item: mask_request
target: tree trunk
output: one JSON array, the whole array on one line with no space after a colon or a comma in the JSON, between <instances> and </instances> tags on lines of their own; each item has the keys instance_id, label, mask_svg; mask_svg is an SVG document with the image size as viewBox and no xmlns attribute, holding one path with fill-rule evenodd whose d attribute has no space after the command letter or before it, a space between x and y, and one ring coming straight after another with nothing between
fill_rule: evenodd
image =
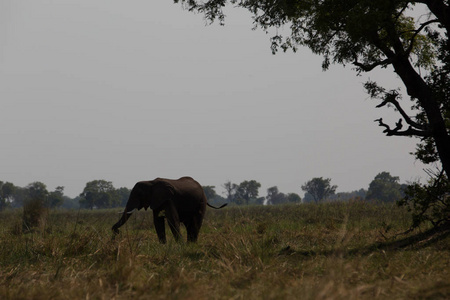
<instances>
[{"instance_id":1,"label":"tree trunk","mask_svg":"<svg viewBox=\"0 0 450 300\"><path fill-rule=\"evenodd\" d=\"M446 175L450 178L450 137L447 131L440 107L440 104L436 101L430 88L422 78L415 70L407 58L397 58L393 65L395 71L400 77L407 89L408 95L419 100L418 101L425 112L429 123L431 134L434 140L439 157Z\"/></svg>"}]
</instances>

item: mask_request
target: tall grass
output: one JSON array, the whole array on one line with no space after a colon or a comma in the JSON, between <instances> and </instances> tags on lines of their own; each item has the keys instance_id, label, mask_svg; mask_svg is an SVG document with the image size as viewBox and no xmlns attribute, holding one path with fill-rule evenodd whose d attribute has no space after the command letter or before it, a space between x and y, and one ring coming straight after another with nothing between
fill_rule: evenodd
<instances>
[{"instance_id":1,"label":"tall grass","mask_svg":"<svg viewBox=\"0 0 450 300\"><path fill-rule=\"evenodd\" d=\"M231 299L415 299L447 299L450 295L449 269L450 245L449 236L441 235L439 239L427 240L413 244L396 244L406 236L397 237L396 234L406 230L410 223L410 217L405 210L392 205L378 205L356 202L352 203L332 203L316 205L292 205L268 207L256 206L226 208L218 211L209 209L197 244L175 243L170 232L167 245L160 245L153 227L151 213L143 211L134 214L116 239L112 239L111 227L120 216L114 211L52 211L48 216L44 230L23 234L17 230L17 224L21 224L21 211L0 212L0 299Z\"/></svg>"}]
</instances>

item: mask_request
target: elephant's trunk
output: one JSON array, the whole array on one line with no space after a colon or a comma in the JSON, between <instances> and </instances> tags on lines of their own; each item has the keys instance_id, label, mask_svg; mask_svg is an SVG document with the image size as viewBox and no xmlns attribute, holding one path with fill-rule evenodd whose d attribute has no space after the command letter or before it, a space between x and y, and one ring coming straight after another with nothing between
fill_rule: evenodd
<instances>
[{"instance_id":1,"label":"elephant's trunk","mask_svg":"<svg viewBox=\"0 0 450 300\"><path fill-rule=\"evenodd\" d=\"M123 211L118 213L118 214L122 214L127 213L127 214L131 214L137 209L133 209L133 210L127 212L126 210Z\"/></svg>"},{"instance_id":2,"label":"elephant's trunk","mask_svg":"<svg viewBox=\"0 0 450 300\"><path fill-rule=\"evenodd\" d=\"M112 229L115 234L118 234L119 232L119 228L126 223L128 219L134 211L135 209L130 210L132 211L126 211L126 210L122 213L122 217L120 219L117 223L113 225Z\"/></svg>"}]
</instances>

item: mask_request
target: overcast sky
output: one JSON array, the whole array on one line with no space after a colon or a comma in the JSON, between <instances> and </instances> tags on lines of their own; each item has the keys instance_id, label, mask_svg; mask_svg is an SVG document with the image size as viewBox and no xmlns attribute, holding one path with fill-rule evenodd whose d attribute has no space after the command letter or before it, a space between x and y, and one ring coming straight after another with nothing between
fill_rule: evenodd
<instances>
[{"instance_id":1,"label":"overcast sky","mask_svg":"<svg viewBox=\"0 0 450 300\"><path fill-rule=\"evenodd\" d=\"M221 194L224 181L236 183L254 179L261 183L260 196L265 196L267 188L277 185L281 192L303 194L300 186L313 177L327 177L342 192L366 188L379 172L388 171L404 182L424 178L423 166L407 153L414 151L416 139L386 136L373 120L380 117L391 122L397 121L399 117L387 108L375 109L376 101L368 98L361 85L369 76L357 77L350 67L333 66L326 73L321 70L321 58L304 49L294 53L271 54L269 36L260 30L253 31L250 16L244 10L229 9L225 27L215 24L207 26L202 16L185 11L171 0L1 0L0 6L0 179L21 186L40 180L51 190L64 185L66 195L73 197L82 192L86 182L97 179L112 181L115 187L132 187L136 181L159 177L176 178L187 175L194 177L203 185L214 185ZM391 88L401 84L390 69L369 73L371 80L379 80Z\"/></svg>"}]
</instances>

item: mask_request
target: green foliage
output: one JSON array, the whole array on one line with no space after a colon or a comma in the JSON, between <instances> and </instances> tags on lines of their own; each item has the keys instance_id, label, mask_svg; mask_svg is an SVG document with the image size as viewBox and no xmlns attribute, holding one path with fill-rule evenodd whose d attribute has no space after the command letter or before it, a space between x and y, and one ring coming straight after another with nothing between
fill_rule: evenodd
<instances>
[{"instance_id":1,"label":"green foliage","mask_svg":"<svg viewBox=\"0 0 450 300\"><path fill-rule=\"evenodd\" d=\"M207 20L213 22L216 18L223 24L225 17L223 8L227 2L236 7L241 7L250 11L253 15L254 23L266 31L270 28L290 28L289 34L285 37L280 34L272 37L272 50L275 54L279 48L285 51L289 49L295 50L300 46L307 46L315 53L324 56L323 66L325 70L332 63L346 64L358 62L364 65L356 65L360 70L364 70L366 66L378 65L385 66L393 62L384 60L389 49L401 46L415 55L415 64L425 68L431 68L435 65L434 60L436 52L435 45L435 40L420 31L416 31L414 19L406 15L405 11L414 5L414 1L388 0L381 1L361 0L292 1L259 1L255 0L245 1L232 0L228 1L209 1L205 3L201 1L186 0L182 2L190 9L204 14Z\"/></svg>"},{"instance_id":2,"label":"green foliage","mask_svg":"<svg viewBox=\"0 0 450 300\"><path fill-rule=\"evenodd\" d=\"M39 198L29 198L25 203L23 207L22 230L24 232L29 232L35 229L42 231L45 225L46 220L47 216L47 211L44 204L44 200Z\"/></svg>"},{"instance_id":3,"label":"green foliage","mask_svg":"<svg viewBox=\"0 0 450 300\"><path fill-rule=\"evenodd\" d=\"M226 191L227 201L230 203L234 203L238 205L246 204L247 205L251 203L259 204L263 204L264 199L258 198L259 190L261 184L253 179L249 181L245 180L238 185L230 182L230 181L226 182L223 186Z\"/></svg>"},{"instance_id":4,"label":"green foliage","mask_svg":"<svg viewBox=\"0 0 450 300\"><path fill-rule=\"evenodd\" d=\"M261 187L260 183L254 180L249 180L251 181L243 181L237 188L235 197L239 200L242 200L248 205L251 199L258 199L259 189Z\"/></svg>"},{"instance_id":5,"label":"green foliage","mask_svg":"<svg viewBox=\"0 0 450 300\"><path fill-rule=\"evenodd\" d=\"M395 176L391 176L389 172L381 172L375 176L374 180L369 184L369 188L367 192L366 199L369 200L377 200L383 202L393 202L397 201L402 198L403 194L402 191L402 187L399 182L399 177Z\"/></svg>"},{"instance_id":6,"label":"green foliage","mask_svg":"<svg viewBox=\"0 0 450 300\"><path fill-rule=\"evenodd\" d=\"M323 177L318 177L320 178L314 178L307 182L301 187L303 191L304 191L313 197L315 203L316 202L317 203L327 198L332 195L334 195L337 188L337 186L335 185L331 186L331 179L329 178L323 179Z\"/></svg>"},{"instance_id":7,"label":"green foliage","mask_svg":"<svg viewBox=\"0 0 450 300\"><path fill-rule=\"evenodd\" d=\"M28 196L28 193L26 188L16 186L13 193L11 197L12 202L11 203L12 207L16 208L18 207L22 207Z\"/></svg>"},{"instance_id":8,"label":"green foliage","mask_svg":"<svg viewBox=\"0 0 450 300\"><path fill-rule=\"evenodd\" d=\"M278 190L278 187L275 186L270 188L267 191L267 197L266 195L267 204L274 205L281 204L286 202L286 196L284 193L280 193Z\"/></svg>"},{"instance_id":9,"label":"green foliage","mask_svg":"<svg viewBox=\"0 0 450 300\"><path fill-rule=\"evenodd\" d=\"M80 197L71 198L67 196L64 196L63 199L63 203L61 206L61 208L68 209L76 209L80 208L80 204L79 203Z\"/></svg>"},{"instance_id":10,"label":"green foliage","mask_svg":"<svg viewBox=\"0 0 450 300\"><path fill-rule=\"evenodd\" d=\"M118 192L113 186L112 182L104 180L95 180L87 183L83 191L80 195L81 198L79 202L82 207L92 209L95 207L97 208L101 208L116 207L120 205L120 201Z\"/></svg>"},{"instance_id":11,"label":"green foliage","mask_svg":"<svg viewBox=\"0 0 450 300\"><path fill-rule=\"evenodd\" d=\"M61 207L64 202L64 187L60 186L58 186L55 190L55 191L49 193L47 199L47 206L51 208Z\"/></svg>"},{"instance_id":12,"label":"green foliage","mask_svg":"<svg viewBox=\"0 0 450 300\"><path fill-rule=\"evenodd\" d=\"M23 232L27 232L31 231L35 229L42 230L45 225L46 220L47 216L46 203L48 195L49 194L47 190L46 185L40 182L35 182L30 184L26 187L27 195L23 208L22 228Z\"/></svg>"},{"instance_id":13,"label":"green foliage","mask_svg":"<svg viewBox=\"0 0 450 300\"><path fill-rule=\"evenodd\" d=\"M202 186L203 189L205 193L208 203L214 206L220 206L227 202L230 203L230 201L221 196L217 194L215 190L215 186Z\"/></svg>"},{"instance_id":14,"label":"green foliage","mask_svg":"<svg viewBox=\"0 0 450 300\"><path fill-rule=\"evenodd\" d=\"M401 206L407 206L408 211L412 212L413 221L412 226L414 228L425 222L429 222L436 226L442 225L444 223L450 224L450 181L443 173L433 176L427 184L413 183L408 186L405 191L405 197L397 203Z\"/></svg>"},{"instance_id":15,"label":"green foliage","mask_svg":"<svg viewBox=\"0 0 450 300\"><path fill-rule=\"evenodd\" d=\"M301 198L298 194L294 193L288 193L287 196L287 202L290 203L297 203L297 204L301 203Z\"/></svg>"},{"instance_id":16,"label":"green foliage","mask_svg":"<svg viewBox=\"0 0 450 300\"><path fill-rule=\"evenodd\" d=\"M329 197L330 200L339 201L348 201L363 200L366 198L367 190L363 189L358 189L360 190L357 190L349 192L342 192L336 193L336 194Z\"/></svg>"},{"instance_id":17,"label":"green foliage","mask_svg":"<svg viewBox=\"0 0 450 300\"><path fill-rule=\"evenodd\" d=\"M45 184L41 182L33 182L26 187L27 194L27 198L30 199L39 199L44 203L48 197L49 193Z\"/></svg>"},{"instance_id":18,"label":"green foliage","mask_svg":"<svg viewBox=\"0 0 450 300\"><path fill-rule=\"evenodd\" d=\"M117 193L119 198L120 206L125 207L130 195L131 191L131 190L125 187L120 187L122 188L117 189Z\"/></svg>"},{"instance_id":19,"label":"green foliage","mask_svg":"<svg viewBox=\"0 0 450 300\"><path fill-rule=\"evenodd\" d=\"M217 195L215 190L215 186L204 186L202 187L205 193L206 197L209 201L209 199L214 199Z\"/></svg>"},{"instance_id":20,"label":"green foliage","mask_svg":"<svg viewBox=\"0 0 450 300\"><path fill-rule=\"evenodd\" d=\"M297 204L301 202L301 199L299 195L294 193L285 194L278 191L278 187L275 186L268 189L267 192L266 200L266 204L273 205L277 205L291 203L297 203Z\"/></svg>"},{"instance_id":21,"label":"green foliage","mask_svg":"<svg viewBox=\"0 0 450 300\"><path fill-rule=\"evenodd\" d=\"M12 183L0 181L0 211L1 211L10 206L13 194L14 194L15 187Z\"/></svg>"}]
</instances>

